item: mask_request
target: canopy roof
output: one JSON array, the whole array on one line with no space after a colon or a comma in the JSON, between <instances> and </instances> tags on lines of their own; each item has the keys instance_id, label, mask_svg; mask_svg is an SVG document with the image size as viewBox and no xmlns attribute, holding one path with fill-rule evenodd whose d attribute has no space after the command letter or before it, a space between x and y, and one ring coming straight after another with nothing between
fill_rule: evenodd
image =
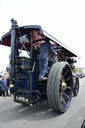
<instances>
[{"instance_id":1,"label":"canopy roof","mask_svg":"<svg viewBox=\"0 0 85 128\"><path fill-rule=\"evenodd\" d=\"M19 37L24 35L28 35L29 36L31 31L34 30L40 30L40 34L42 34L44 38L48 39L48 40L53 42L53 44L56 44L57 48L56 46L57 52L61 52L61 50L64 52L65 56L72 57L78 57L78 55L72 50L61 42L46 32L47 31L42 30L41 26L35 25L31 25L29 26L17 27L16 32L16 36ZM1 44L7 46L9 46L10 48L11 42L11 31L9 31L9 32L2 36L1 39ZM25 44L26 50L27 48L29 52L30 50L31 44L29 43L31 42L26 42ZM21 46L18 47L21 48Z\"/></svg>"}]
</instances>

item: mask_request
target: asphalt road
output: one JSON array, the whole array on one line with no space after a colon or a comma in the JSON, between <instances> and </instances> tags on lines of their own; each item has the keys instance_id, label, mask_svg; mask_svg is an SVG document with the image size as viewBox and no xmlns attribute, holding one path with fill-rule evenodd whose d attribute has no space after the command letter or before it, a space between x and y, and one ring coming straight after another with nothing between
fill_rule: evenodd
<instances>
[{"instance_id":1,"label":"asphalt road","mask_svg":"<svg viewBox=\"0 0 85 128\"><path fill-rule=\"evenodd\" d=\"M79 95L77 97L73 97L72 100L71 104L67 112L63 114L59 114L55 112L51 109L49 107L47 102L44 103L36 106L32 107L25 106L18 103L13 102L12 97L7 98L1 97L0 98L0 128L81 128L81 125L83 121L85 118L85 83L85 79L84 77L81 81L80 79L80 88Z\"/></svg>"}]
</instances>

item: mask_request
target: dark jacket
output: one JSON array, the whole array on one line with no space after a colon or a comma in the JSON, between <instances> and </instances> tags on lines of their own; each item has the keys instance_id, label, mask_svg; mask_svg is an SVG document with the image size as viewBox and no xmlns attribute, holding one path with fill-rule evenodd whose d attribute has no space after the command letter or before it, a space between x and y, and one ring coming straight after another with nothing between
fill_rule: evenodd
<instances>
[{"instance_id":1,"label":"dark jacket","mask_svg":"<svg viewBox=\"0 0 85 128\"><path fill-rule=\"evenodd\" d=\"M0 84L1 90L8 90L6 79L2 79L1 81L0 79Z\"/></svg>"}]
</instances>

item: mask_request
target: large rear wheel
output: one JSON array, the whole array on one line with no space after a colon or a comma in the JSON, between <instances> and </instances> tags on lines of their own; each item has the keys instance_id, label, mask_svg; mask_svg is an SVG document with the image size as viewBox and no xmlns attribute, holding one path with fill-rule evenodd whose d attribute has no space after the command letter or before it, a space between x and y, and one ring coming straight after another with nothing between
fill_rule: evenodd
<instances>
[{"instance_id":1,"label":"large rear wheel","mask_svg":"<svg viewBox=\"0 0 85 128\"><path fill-rule=\"evenodd\" d=\"M66 111L68 108L70 104L72 97L72 91L73 83L72 72L70 66L67 62L58 62L54 64L51 69L48 76L47 87L47 94L48 102L51 108L59 112L63 112L62 113Z\"/></svg>"}]
</instances>

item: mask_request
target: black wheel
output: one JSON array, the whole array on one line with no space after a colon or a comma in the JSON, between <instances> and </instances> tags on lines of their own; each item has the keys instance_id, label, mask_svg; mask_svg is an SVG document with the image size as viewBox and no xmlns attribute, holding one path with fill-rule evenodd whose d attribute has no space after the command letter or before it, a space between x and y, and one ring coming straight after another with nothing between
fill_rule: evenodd
<instances>
[{"instance_id":1,"label":"black wheel","mask_svg":"<svg viewBox=\"0 0 85 128\"><path fill-rule=\"evenodd\" d=\"M59 112L63 112L62 113L66 111L68 108L70 104L72 97L72 91L73 83L72 72L70 66L67 62L58 62L54 64L51 69L48 76L47 87L47 94L48 102L51 108Z\"/></svg>"},{"instance_id":2,"label":"black wheel","mask_svg":"<svg viewBox=\"0 0 85 128\"><path fill-rule=\"evenodd\" d=\"M73 91L73 95L76 96L78 95L79 91L79 78L77 77L75 77L74 80L73 84L74 83L73 87L74 85Z\"/></svg>"}]
</instances>

